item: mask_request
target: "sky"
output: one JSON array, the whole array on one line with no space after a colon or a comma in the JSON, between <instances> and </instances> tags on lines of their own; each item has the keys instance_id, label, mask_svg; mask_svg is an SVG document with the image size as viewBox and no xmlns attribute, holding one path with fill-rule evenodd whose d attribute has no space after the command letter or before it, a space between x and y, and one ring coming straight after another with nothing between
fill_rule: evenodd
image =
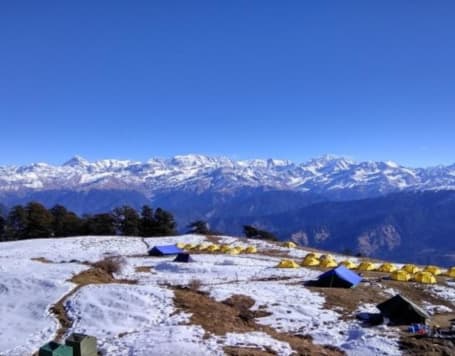
<instances>
[{"instance_id":1,"label":"sky","mask_svg":"<svg viewBox=\"0 0 455 356\"><path fill-rule=\"evenodd\" d=\"M327 153L346 156L358 160L392 160L408 166L420 167L455 163L455 1L266 1L114 1L0 1L0 165L39 162L60 164L77 154L91 160L110 158L139 160L193 153L242 159L255 158L281 158L301 162Z\"/></svg>"}]
</instances>

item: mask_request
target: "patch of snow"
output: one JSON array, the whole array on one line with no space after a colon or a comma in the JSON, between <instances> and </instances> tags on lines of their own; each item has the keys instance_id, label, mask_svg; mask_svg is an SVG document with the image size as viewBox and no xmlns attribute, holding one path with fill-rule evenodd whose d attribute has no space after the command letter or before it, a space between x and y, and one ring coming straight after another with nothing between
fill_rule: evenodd
<instances>
[{"instance_id":1,"label":"patch of snow","mask_svg":"<svg viewBox=\"0 0 455 356\"><path fill-rule=\"evenodd\" d=\"M231 346L257 349L258 348L264 350L264 347L273 350L277 355L282 356L286 356L291 355L295 353L290 346L289 343L279 341L266 334L262 332L250 332L248 333L228 333L223 337L220 338L226 346Z\"/></svg>"},{"instance_id":2,"label":"patch of snow","mask_svg":"<svg viewBox=\"0 0 455 356\"><path fill-rule=\"evenodd\" d=\"M222 345L217 344L215 338L204 339L205 330L201 326L185 325L160 325L137 332L130 333L123 336L109 339L103 339L102 344L100 348L108 355L114 355L149 356L157 355L162 356L172 356L176 355L183 356L223 356Z\"/></svg>"},{"instance_id":3,"label":"patch of snow","mask_svg":"<svg viewBox=\"0 0 455 356\"><path fill-rule=\"evenodd\" d=\"M32 261L25 259L12 259L0 258L2 267L0 285L0 354L11 356L32 354L43 344L53 337L58 327L58 323L49 311L50 307L74 287L72 283L66 282L73 274L78 273L88 267L75 264L50 264Z\"/></svg>"},{"instance_id":4,"label":"patch of snow","mask_svg":"<svg viewBox=\"0 0 455 356\"><path fill-rule=\"evenodd\" d=\"M448 281L447 286L440 285L436 285L430 286L428 288L431 293L437 295L437 296L449 301L450 302L455 306L455 282L449 282Z\"/></svg>"},{"instance_id":5,"label":"patch of snow","mask_svg":"<svg viewBox=\"0 0 455 356\"><path fill-rule=\"evenodd\" d=\"M451 312L454 311L450 308L444 305L434 305L428 302L424 301L422 304L423 307L428 314L431 315L443 313Z\"/></svg>"},{"instance_id":6,"label":"patch of snow","mask_svg":"<svg viewBox=\"0 0 455 356\"><path fill-rule=\"evenodd\" d=\"M36 257L43 257L51 261L57 262L73 260L86 261L94 262L104 258L108 255L123 255L146 254L148 250L140 238L113 236L85 236L83 237L77 237L50 239L34 239L2 243L2 248L0 251L0 258L10 256L14 256L14 258L23 258L28 259Z\"/></svg>"},{"instance_id":7,"label":"patch of snow","mask_svg":"<svg viewBox=\"0 0 455 356\"><path fill-rule=\"evenodd\" d=\"M241 294L248 295L256 301L253 310L264 304L266 309L272 315L257 319L258 323L269 325L280 331L307 334L311 335L315 343L337 346L346 351L348 355L400 355L398 344L398 335L396 330L383 327L364 329L356 321L348 322L342 321L339 314L332 310L324 309L323 305L325 301L324 297L311 291L302 285L273 284L264 282L249 282L225 285L221 288L206 288L215 299L221 301L235 294Z\"/></svg>"},{"instance_id":8,"label":"patch of snow","mask_svg":"<svg viewBox=\"0 0 455 356\"><path fill-rule=\"evenodd\" d=\"M75 320L71 331L81 332L96 336L101 339L117 337L121 333L132 332L162 324L173 325L187 320L183 314L170 316L175 310L173 306L173 294L170 290L156 286L140 285L107 284L105 285L90 285L83 288L66 301L65 306L71 319Z\"/></svg>"}]
</instances>

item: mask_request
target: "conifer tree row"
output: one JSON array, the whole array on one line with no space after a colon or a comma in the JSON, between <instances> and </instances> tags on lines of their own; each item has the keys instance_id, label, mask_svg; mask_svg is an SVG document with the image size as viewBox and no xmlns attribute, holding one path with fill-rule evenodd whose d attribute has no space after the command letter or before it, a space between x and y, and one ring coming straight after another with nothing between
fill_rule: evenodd
<instances>
[{"instance_id":1,"label":"conifer tree row","mask_svg":"<svg viewBox=\"0 0 455 356\"><path fill-rule=\"evenodd\" d=\"M60 205L56 205L50 209L37 202L30 202L24 206L20 205L13 206L5 216L0 216L0 241L17 240L33 238L64 237L86 235L114 235L150 237L175 235L177 225L173 216L170 212L160 208L154 210L148 205L143 206L140 213L130 206L117 207L112 212L93 214L86 214L81 217Z\"/></svg>"}]
</instances>

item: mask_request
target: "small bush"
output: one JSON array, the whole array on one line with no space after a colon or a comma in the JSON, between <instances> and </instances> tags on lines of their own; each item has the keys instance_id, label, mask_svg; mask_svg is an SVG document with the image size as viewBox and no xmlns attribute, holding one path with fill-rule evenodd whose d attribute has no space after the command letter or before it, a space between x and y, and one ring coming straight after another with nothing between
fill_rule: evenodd
<instances>
[{"instance_id":1,"label":"small bush","mask_svg":"<svg viewBox=\"0 0 455 356\"><path fill-rule=\"evenodd\" d=\"M125 262L123 258L119 257L109 257L104 259L93 264L93 267L95 267L103 270L112 276L115 273L117 273L121 271L123 267Z\"/></svg>"},{"instance_id":2,"label":"small bush","mask_svg":"<svg viewBox=\"0 0 455 356\"><path fill-rule=\"evenodd\" d=\"M188 288L194 291L198 291L200 288L202 284L202 282L198 279L192 279L188 284Z\"/></svg>"}]
</instances>

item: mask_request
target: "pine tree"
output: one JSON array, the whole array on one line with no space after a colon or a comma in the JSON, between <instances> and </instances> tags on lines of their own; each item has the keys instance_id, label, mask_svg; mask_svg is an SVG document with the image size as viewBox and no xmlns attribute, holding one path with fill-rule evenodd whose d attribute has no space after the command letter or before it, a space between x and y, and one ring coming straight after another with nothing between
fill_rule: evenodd
<instances>
[{"instance_id":1,"label":"pine tree","mask_svg":"<svg viewBox=\"0 0 455 356\"><path fill-rule=\"evenodd\" d=\"M155 223L156 223L155 227L155 231L153 236L170 236L176 234L176 227L177 225L172 214L164 209L157 208L154 215Z\"/></svg>"},{"instance_id":2,"label":"pine tree","mask_svg":"<svg viewBox=\"0 0 455 356\"><path fill-rule=\"evenodd\" d=\"M14 240L27 238L26 231L28 223L27 213L25 209L22 205L15 205L10 211L7 217L7 224L6 229L5 238Z\"/></svg>"},{"instance_id":3,"label":"pine tree","mask_svg":"<svg viewBox=\"0 0 455 356\"><path fill-rule=\"evenodd\" d=\"M0 241L3 241L5 238L5 234L6 222L4 218L0 214Z\"/></svg>"},{"instance_id":4,"label":"pine tree","mask_svg":"<svg viewBox=\"0 0 455 356\"><path fill-rule=\"evenodd\" d=\"M148 205L144 205L141 210L141 215L139 227L139 232L140 236L144 237L148 237L155 236L154 234L155 226L155 221L153 213L153 209L149 206Z\"/></svg>"},{"instance_id":5,"label":"pine tree","mask_svg":"<svg viewBox=\"0 0 455 356\"><path fill-rule=\"evenodd\" d=\"M115 221L116 229L119 234L126 236L138 236L140 228L140 218L136 210L130 207L125 205L125 206L114 209L113 213Z\"/></svg>"},{"instance_id":6,"label":"pine tree","mask_svg":"<svg viewBox=\"0 0 455 356\"><path fill-rule=\"evenodd\" d=\"M52 227L53 231L53 235L57 237L76 236L82 234L82 222L80 218L76 214L72 212L67 210L64 206L60 205L56 205L49 210L53 216L53 222Z\"/></svg>"},{"instance_id":7,"label":"pine tree","mask_svg":"<svg viewBox=\"0 0 455 356\"><path fill-rule=\"evenodd\" d=\"M86 215L84 221L85 228L84 229L85 234L92 235L116 235L115 222L113 215L109 213L99 213L101 214L90 215Z\"/></svg>"},{"instance_id":8,"label":"pine tree","mask_svg":"<svg viewBox=\"0 0 455 356\"><path fill-rule=\"evenodd\" d=\"M26 205L25 209L27 218L26 232L25 237L28 238L35 238L52 237L52 229L53 217L51 213L41 204L37 202L31 202Z\"/></svg>"},{"instance_id":9,"label":"pine tree","mask_svg":"<svg viewBox=\"0 0 455 356\"><path fill-rule=\"evenodd\" d=\"M67 235L65 235L64 226L64 222L65 218L68 213L67 209L63 206L59 205L56 205L50 209L50 211L53 216L53 222L52 227L54 235L54 236L59 237L63 237Z\"/></svg>"},{"instance_id":10,"label":"pine tree","mask_svg":"<svg viewBox=\"0 0 455 356\"><path fill-rule=\"evenodd\" d=\"M277 239L275 235L267 231L258 229L250 225L244 225L243 228L244 233L247 238L260 239L276 241Z\"/></svg>"}]
</instances>

